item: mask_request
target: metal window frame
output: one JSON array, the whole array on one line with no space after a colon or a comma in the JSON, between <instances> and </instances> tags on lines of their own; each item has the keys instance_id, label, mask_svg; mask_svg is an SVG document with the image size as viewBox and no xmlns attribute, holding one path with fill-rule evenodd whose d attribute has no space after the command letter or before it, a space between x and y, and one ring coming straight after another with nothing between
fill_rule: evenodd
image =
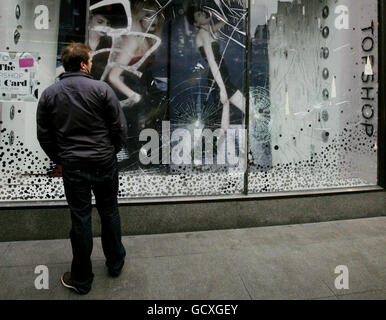
<instances>
[{"instance_id":1,"label":"metal window frame","mask_svg":"<svg viewBox=\"0 0 386 320\"><path fill-rule=\"evenodd\" d=\"M378 30L378 44L379 68L378 75L379 73L378 110L379 117L378 122L378 185L386 189L386 92L385 88L386 84L386 13L386 5L384 0L378 0L378 19L379 23Z\"/></svg>"},{"instance_id":2,"label":"metal window frame","mask_svg":"<svg viewBox=\"0 0 386 320\"><path fill-rule=\"evenodd\" d=\"M322 189L270 193L248 194L248 160L247 163L247 169L244 178L244 190L242 194L231 195L178 197L174 196L160 198L156 197L131 198L119 199L119 205L131 205L173 203L190 203L216 201L255 200L287 198L292 198L327 195L333 195L368 192L381 192L386 190L386 89L385 91L386 82L386 3L382 0L378 0L378 75L378 81L379 85L378 96L378 167L378 185L373 186L344 188ZM67 206L67 202L62 200L28 200L26 201L12 201L0 202L0 209L5 208L58 207ZM252 0L248 0L248 8L247 31L248 43L246 55L246 65L249 69L250 61L250 25L251 13L250 9ZM246 90L248 94L246 98L246 110L245 114L246 120L249 119L249 85L250 81L249 72L247 72L246 81ZM246 122L247 136L246 142L247 150L249 150L248 125L249 121Z\"/></svg>"}]
</instances>

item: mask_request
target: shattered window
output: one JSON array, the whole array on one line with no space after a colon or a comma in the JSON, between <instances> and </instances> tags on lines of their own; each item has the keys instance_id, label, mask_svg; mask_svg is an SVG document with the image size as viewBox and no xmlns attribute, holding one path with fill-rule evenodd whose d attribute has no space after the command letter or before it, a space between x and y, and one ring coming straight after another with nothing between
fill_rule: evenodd
<instances>
[{"instance_id":1,"label":"shattered window","mask_svg":"<svg viewBox=\"0 0 386 320\"><path fill-rule=\"evenodd\" d=\"M36 107L42 91L57 80L64 71L61 62L61 50L72 42L86 43L91 47L93 58L92 76L109 84L117 95L126 118L129 134L127 141L117 156L120 173L120 199L159 197L236 195L275 192L370 186L377 185L378 87L378 2L374 0L295 0L291 1L263 0L146 0L82 0L32 0L28 1L2 0L0 4L0 149L1 170L0 183L0 201L65 200L60 166L50 160L40 147L36 137Z\"/></svg>"},{"instance_id":2,"label":"shattered window","mask_svg":"<svg viewBox=\"0 0 386 320\"><path fill-rule=\"evenodd\" d=\"M378 58L377 1L356 1L350 0L264 1L252 1L251 12L251 41L252 45L251 64L249 135L250 141L250 158L249 190L253 193L377 185L377 140L378 106L377 102L378 84Z\"/></svg>"}]
</instances>

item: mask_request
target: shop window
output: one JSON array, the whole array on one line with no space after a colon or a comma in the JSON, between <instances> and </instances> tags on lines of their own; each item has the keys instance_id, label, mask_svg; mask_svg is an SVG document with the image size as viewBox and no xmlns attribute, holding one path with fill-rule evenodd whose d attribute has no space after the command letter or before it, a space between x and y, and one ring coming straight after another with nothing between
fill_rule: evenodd
<instances>
[{"instance_id":1,"label":"shop window","mask_svg":"<svg viewBox=\"0 0 386 320\"><path fill-rule=\"evenodd\" d=\"M251 193L305 190L376 185L377 181L378 57L377 1L328 1L311 0L307 1L253 1L251 8L251 28L252 40L250 98L250 171L248 188ZM266 54L260 53L263 48Z\"/></svg>"},{"instance_id":2,"label":"shop window","mask_svg":"<svg viewBox=\"0 0 386 320\"><path fill-rule=\"evenodd\" d=\"M249 194L370 186L377 185L378 87L378 4L376 0L296 0L292 1L258 0L195 1L63 0L3 0L0 5L0 76L0 158L1 162L0 201L51 200L64 200L60 166L50 161L37 143L35 118L37 103L43 90L56 81L63 71L60 60L61 49L72 42L85 42L93 49L93 78L110 83L120 101L129 126L129 137L118 157L120 172L120 199L162 197L190 197Z\"/></svg>"}]
</instances>

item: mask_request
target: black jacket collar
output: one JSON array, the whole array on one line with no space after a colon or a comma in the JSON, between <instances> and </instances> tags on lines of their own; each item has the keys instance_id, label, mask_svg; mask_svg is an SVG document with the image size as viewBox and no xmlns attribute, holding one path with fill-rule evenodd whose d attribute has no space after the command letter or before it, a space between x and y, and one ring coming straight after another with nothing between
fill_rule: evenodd
<instances>
[{"instance_id":1,"label":"black jacket collar","mask_svg":"<svg viewBox=\"0 0 386 320\"><path fill-rule=\"evenodd\" d=\"M92 79L94 78L92 76L85 73L81 71L77 71L79 72L65 72L59 75L59 79L61 80L65 78L81 76L86 77Z\"/></svg>"}]
</instances>

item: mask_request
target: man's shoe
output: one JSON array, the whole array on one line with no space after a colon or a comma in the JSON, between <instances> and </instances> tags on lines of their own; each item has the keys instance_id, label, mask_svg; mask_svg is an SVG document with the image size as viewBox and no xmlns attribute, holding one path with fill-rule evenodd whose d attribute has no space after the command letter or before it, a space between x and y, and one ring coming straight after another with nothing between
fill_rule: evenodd
<instances>
[{"instance_id":1,"label":"man's shoe","mask_svg":"<svg viewBox=\"0 0 386 320\"><path fill-rule=\"evenodd\" d=\"M123 259L121 266L117 269L114 270L108 267L108 271L110 276L114 278L118 277L120 275L123 268L124 264L125 261ZM106 264L107 266L107 263Z\"/></svg>"},{"instance_id":2,"label":"man's shoe","mask_svg":"<svg viewBox=\"0 0 386 320\"><path fill-rule=\"evenodd\" d=\"M64 287L74 290L76 293L81 294L83 294L72 284L71 277L71 272L66 272L62 275L61 280L61 281Z\"/></svg>"}]
</instances>

